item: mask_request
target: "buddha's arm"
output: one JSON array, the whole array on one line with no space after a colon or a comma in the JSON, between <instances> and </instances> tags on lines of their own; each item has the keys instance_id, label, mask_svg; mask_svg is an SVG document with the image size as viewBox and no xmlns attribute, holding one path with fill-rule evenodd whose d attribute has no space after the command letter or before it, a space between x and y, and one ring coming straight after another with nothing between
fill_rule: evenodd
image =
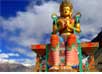
<instances>
[{"instance_id":1,"label":"buddha's arm","mask_svg":"<svg viewBox=\"0 0 102 74\"><path fill-rule=\"evenodd\" d=\"M60 30L64 28L64 23L63 19L58 19L57 24L53 23L53 33L55 34L60 31Z\"/></svg>"},{"instance_id":2,"label":"buddha's arm","mask_svg":"<svg viewBox=\"0 0 102 74\"><path fill-rule=\"evenodd\" d=\"M63 29L65 26L64 27L64 23L63 19L59 18L61 19L58 19L57 25L58 29L59 30Z\"/></svg>"},{"instance_id":3,"label":"buddha's arm","mask_svg":"<svg viewBox=\"0 0 102 74\"><path fill-rule=\"evenodd\" d=\"M53 24L53 32L51 33L56 34L58 29L57 26L58 25Z\"/></svg>"}]
</instances>

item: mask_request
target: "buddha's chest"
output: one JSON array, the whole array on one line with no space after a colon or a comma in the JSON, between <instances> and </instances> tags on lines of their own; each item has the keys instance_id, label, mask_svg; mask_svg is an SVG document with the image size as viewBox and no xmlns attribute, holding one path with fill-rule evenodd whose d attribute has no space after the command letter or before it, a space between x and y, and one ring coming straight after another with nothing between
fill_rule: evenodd
<instances>
[{"instance_id":1,"label":"buddha's chest","mask_svg":"<svg viewBox=\"0 0 102 74\"><path fill-rule=\"evenodd\" d=\"M74 19L69 19L65 18L64 21L64 25L67 26L74 26Z\"/></svg>"}]
</instances>

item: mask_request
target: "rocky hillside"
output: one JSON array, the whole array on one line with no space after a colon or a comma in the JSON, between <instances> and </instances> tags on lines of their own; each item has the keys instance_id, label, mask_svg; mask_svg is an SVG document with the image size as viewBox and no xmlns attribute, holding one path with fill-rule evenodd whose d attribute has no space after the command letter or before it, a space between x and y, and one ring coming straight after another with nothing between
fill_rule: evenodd
<instances>
[{"instance_id":1,"label":"rocky hillside","mask_svg":"<svg viewBox=\"0 0 102 74\"><path fill-rule=\"evenodd\" d=\"M33 67L35 66L25 66L21 64L17 63L4 62L0 62L0 72L32 72L33 71Z\"/></svg>"}]
</instances>

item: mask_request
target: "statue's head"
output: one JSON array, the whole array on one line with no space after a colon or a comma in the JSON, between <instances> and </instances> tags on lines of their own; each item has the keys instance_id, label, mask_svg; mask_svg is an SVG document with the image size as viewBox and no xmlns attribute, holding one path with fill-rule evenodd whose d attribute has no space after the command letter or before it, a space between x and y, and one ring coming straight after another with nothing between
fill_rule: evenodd
<instances>
[{"instance_id":1,"label":"statue's head","mask_svg":"<svg viewBox=\"0 0 102 74\"><path fill-rule=\"evenodd\" d=\"M71 2L69 1L71 0L63 0L60 6L60 15L63 17L69 16L72 17L73 10L73 6Z\"/></svg>"}]
</instances>

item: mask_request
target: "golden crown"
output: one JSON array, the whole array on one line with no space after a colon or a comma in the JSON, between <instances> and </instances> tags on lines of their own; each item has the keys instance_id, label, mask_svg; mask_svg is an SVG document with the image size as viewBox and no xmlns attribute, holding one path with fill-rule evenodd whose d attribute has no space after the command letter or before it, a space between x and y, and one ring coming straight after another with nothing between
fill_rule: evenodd
<instances>
[{"instance_id":1,"label":"golden crown","mask_svg":"<svg viewBox=\"0 0 102 74\"><path fill-rule=\"evenodd\" d=\"M63 0L60 6L60 10L62 11L64 7L70 7L71 11L73 8L73 6L70 0Z\"/></svg>"}]
</instances>

